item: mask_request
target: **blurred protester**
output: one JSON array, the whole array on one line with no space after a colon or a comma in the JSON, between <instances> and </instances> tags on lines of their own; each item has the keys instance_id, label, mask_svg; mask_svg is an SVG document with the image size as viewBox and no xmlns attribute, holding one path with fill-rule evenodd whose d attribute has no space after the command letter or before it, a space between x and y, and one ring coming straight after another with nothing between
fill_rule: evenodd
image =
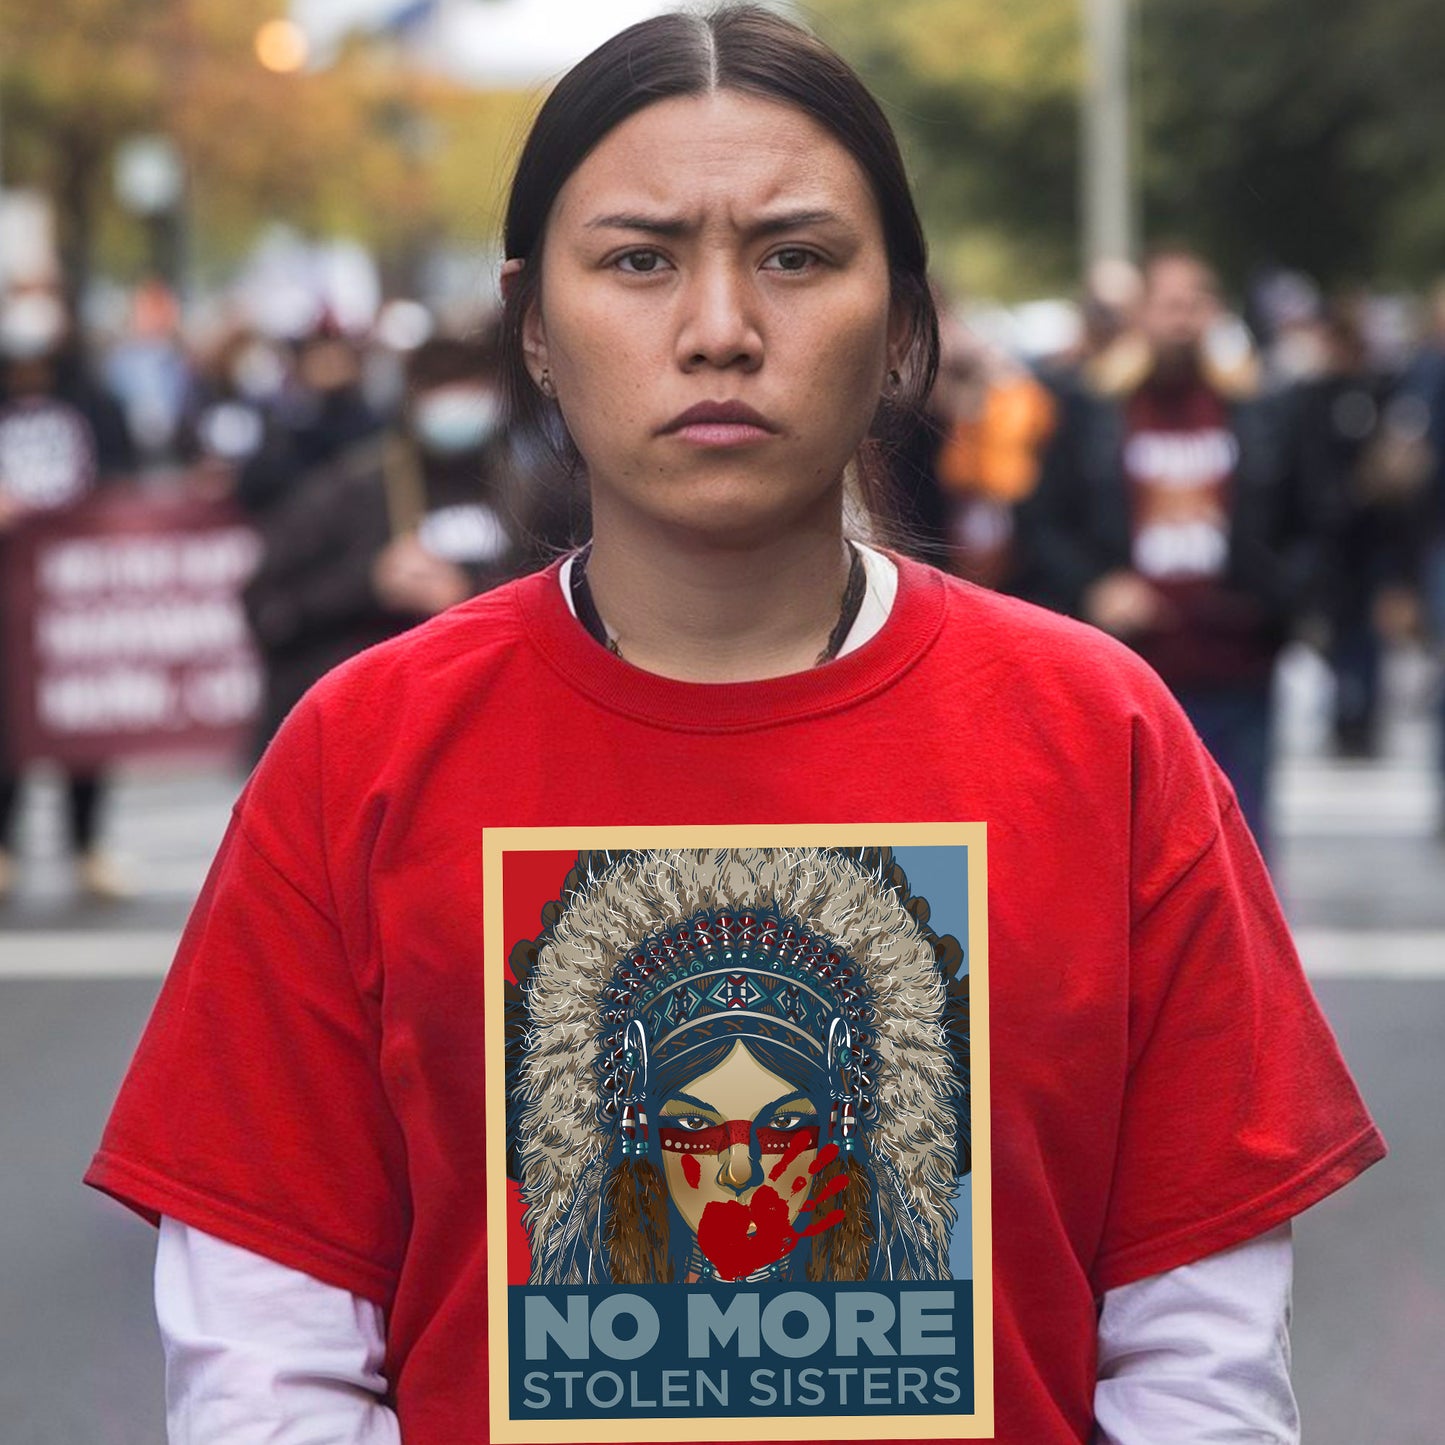
<instances>
[{"instance_id":1,"label":"blurred protester","mask_svg":"<svg viewBox=\"0 0 1445 1445\"><path fill-rule=\"evenodd\" d=\"M1079 346L1075 360L1075 371L1090 364L1109 351L1135 328L1143 295L1143 278L1137 266L1125 258L1106 257L1094 262L1087 271L1080 306L1082 326Z\"/></svg>"},{"instance_id":2,"label":"blurred protester","mask_svg":"<svg viewBox=\"0 0 1445 1445\"><path fill-rule=\"evenodd\" d=\"M274 413L288 377L287 363L276 346L245 325L231 328L199 361L187 404L180 442L182 457L219 490L246 491L245 475L273 468L277 473L290 464L288 441L280 433ZM254 485L255 492L267 492L267 481Z\"/></svg>"},{"instance_id":3,"label":"blurred protester","mask_svg":"<svg viewBox=\"0 0 1445 1445\"><path fill-rule=\"evenodd\" d=\"M1179 698L1206 743L1234 785L1245 819L1263 842L1273 663L1318 567L1318 531L1291 465L1291 417L1279 400L1259 395L1257 365L1222 312L1215 278L1207 264L1186 249L1166 249L1148 260L1138 326L1085 369L1081 384L1061 394L1061 423L1046 454L1042 481L1020 515L1027 556L1021 588L1046 604L1074 613L1128 642L1157 669Z\"/></svg>"},{"instance_id":4,"label":"blurred protester","mask_svg":"<svg viewBox=\"0 0 1445 1445\"><path fill-rule=\"evenodd\" d=\"M252 516L260 516L287 499L299 481L381 431L382 420L368 403L363 390L361 357L356 345L329 323L324 324L297 344L294 371L282 364L283 384L270 411L274 427L262 449L243 467L237 484L236 499ZM252 364L261 370L261 353L254 350Z\"/></svg>"},{"instance_id":5,"label":"blurred protester","mask_svg":"<svg viewBox=\"0 0 1445 1445\"><path fill-rule=\"evenodd\" d=\"M910 435L896 470L901 496L905 541L917 555L960 576L997 590L1007 589L1012 573L1013 508L1037 482L1041 451L1053 426L1054 406L1048 392L1021 363L978 335L939 297L941 351L939 373L925 413Z\"/></svg>"},{"instance_id":6,"label":"blurred protester","mask_svg":"<svg viewBox=\"0 0 1445 1445\"><path fill-rule=\"evenodd\" d=\"M106 385L121 405L133 449L143 465L163 465L177 460L177 448L184 412L192 385L191 366L181 333L179 304L168 286L154 278L138 287L132 300L127 332L111 347L105 358L103 374Z\"/></svg>"},{"instance_id":7,"label":"blurred protester","mask_svg":"<svg viewBox=\"0 0 1445 1445\"><path fill-rule=\"evenodd\" d=\"M261 515L264 558L246 593L246 606L268 675L257 743L263 746L307 687L340 661L536 564L549 528L537 489L523 491L500 425L496 339L490 335L483 341L437 339L424 343L408 358L409 399L397 429L350 448L328 466L307 476L293 494Z\"/></svg>"},{"instance_id":8,"label":"blurred protester","mask_svg":"<svg viewBox=\"0 0 1445 1445\"><path fill-rule=\"evenodd\" d=\"M1419 405L1396 393L1395 379L1374 364L1361 322L1360 304L1338 302L1326 308L1315 327L1312 349L1321 374L1300 380L1298 441L1300 480L1328 524L1319 606L1328 630L1328 651L1336 682L1333 724L1335 748L1341 756L1365 758L1378 753L1381 664L1385 643L1410 626L1414 610L1411 595L1414 519L1430 462ZM1306 355L1304 324L1292 331L1297 358Z\"/></svg>"},{"instance_id":9,"label":"blurred protester","mask_svg":"<svg viewBox=\"0 0 1445 1445\"><path fill-rule=\"evenodd\" d=\"M1427 623L1436 649L1441 675L1438 688L1437 768L1441 786L1440 834L1445 838L1445 280L1434 290L1428 334L1403 379L1400 390L1402 405L1413 407L1424 432L1428 457L1426 476L1417 505L1415 538L1419 576Z\"/></svg>"},{"instance_id":10,"label":"blurred protester","mask_svg":"<svg viewBox=\"0 0 1445 1445\"><path fill-rule=\"evenodd\" d=\"M905 550L947 571L953 568L950 504L939 481L936 464L952 422L951 396L945 383L945 374L956 346L955 337L961 328L941 291L932 287L940 323L940 367L937 381L925 405L895 447L890 459L899 545Z\"/></svg>"},{"instance_id":11,"label":"blurred protester","mask_svg":"<svg viewBox=\"0 0 1445 1445\"><path fill-rule=\"evenodd\" d=\"M1324 299L1316 282L1305 273L1276 267L1266 267L1257 274L1250 287L1245 314L1258 341L1264 375L1271 386L1280 389L1316 381L1331 366L1330 345L1326 332Z\"/></svg>"},{"instance_id":12,"label":"blurred protester","mask_svg":"<svg viewBox=\"0 0 1445 1445\"><path fill-rule=\"evenodd\" d=\"M17 293L0 302L0 536L38 514L69 507L83 500L98 484L134 465L124 417L115 401L87 380L71 349L69 323L63 303L49 290ZM98 819L103 780L93 771L66 775L70 835L82 887L94 897L111 900L130 895L112 858L99 846ZM0 741L0 899L12 889L21 778Z\"/></svg>"},{"instance_id":13,"label":"blurred protester","mask_svg":"<svg viewBox=\"0 0 1445 1445\"><path fill-rule=\"evenodd\" d=\"M956 320L945 326L937 404L946 421L942 442L933 466L947 504L952 570L970 580L999 590L1012 584L1014 568L1014 511L1038 483L1042 453L1056 422L1056 406L1048 390L1025 367L997 347L987 345Z\"/></svg>"}]
</instances>

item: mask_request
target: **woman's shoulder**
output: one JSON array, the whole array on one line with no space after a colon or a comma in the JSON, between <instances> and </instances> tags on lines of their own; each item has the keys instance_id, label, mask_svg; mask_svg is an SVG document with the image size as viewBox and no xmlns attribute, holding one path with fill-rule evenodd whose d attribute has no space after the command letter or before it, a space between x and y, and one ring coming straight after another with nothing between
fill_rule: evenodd
<instances>
[{"instance_id":1,"label":"woman's shoulder","mask_svg":"<svg viewBox=\"0 0 1445 1445\"><path fill-rule=\"evenodd\" d=\"M360 653L335 668L313 688L308 701L325 717L371 705L385 697L394 706L412 698L439 699L459 689L473 689L484 683L488 673L516 658L516 645L525 632L521 608L521 597L549 584L550 569L501 584Z\"/></svg>"},{"instance_id":2,"label":"woman's shoulder","mask_svg":"<svg viewBox=\"0 0 1445 1445\"><path fill-rule=\"evenodd\" d=\"M903 566L923 574L944 593L945 604L939 642L948 651L950 664L966 668L971 675L990 673L1004 676L1019 697L1038 691L1057 697L1060 689L1090 699L1111 697L1153 706L1170 695L1152 668L1131 648L1096 627L1038 605L911 562Z\"/></svg>"}]
</instances>

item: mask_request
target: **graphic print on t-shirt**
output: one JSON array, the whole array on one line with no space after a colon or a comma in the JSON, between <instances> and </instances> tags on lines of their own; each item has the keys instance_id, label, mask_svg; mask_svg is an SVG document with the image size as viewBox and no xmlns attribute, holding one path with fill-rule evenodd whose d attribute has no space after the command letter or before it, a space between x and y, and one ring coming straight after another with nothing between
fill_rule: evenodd
<instances>
[{"instance_id":1,"label":"graphic print on t-shirt","mask_svg":"<svg viewBox=\"0 0 1445 1445\"><path fill-rule=\"evenodd\" d=\"M1229 554L1228 494L1239 456L1239 446L1227 423L1227 414L1221 402L1202 388L1170 408L1157 405L1147 393L1131 406L1124 461L1134 501L1133 566L1140 574L1159 582L1220 578L1226 571Z\"/></svg>"},{"instance_id":2,"label":"graphic print on t-shirt","mask_svg":"<svg viewBox=\"0 0 1445 1445\"><path fill-rule=\"evenodd\" d=\"M487 896L503 900L488 940L488 973L506 1006L488 1009L489 1216L508 1221L508 1271L493 1267L490 1306L492 1436L496 1440L674 1440L722 1419L743 1419L750 1438L968 1438L992 1434L987 1158L984 835L981 824L892 827L885 847L874 829L487 830Z\"/></svg>"}]
</instances>

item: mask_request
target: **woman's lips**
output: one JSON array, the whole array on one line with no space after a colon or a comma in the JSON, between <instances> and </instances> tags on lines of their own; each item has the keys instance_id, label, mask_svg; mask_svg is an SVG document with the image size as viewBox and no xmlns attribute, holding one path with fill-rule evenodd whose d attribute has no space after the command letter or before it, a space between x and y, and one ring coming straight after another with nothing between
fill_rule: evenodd
<instances>
[{"instance_id":1,"label":"woman's lips","mask_svg":"<svg viewBox=\"0 0 1445 1445\"><path fill-rule=\"evenodd\" d=\"M760 413L740 402L702 402L686 410L661 429L661 434L676 437L691 444L706 447L730 447L754 444L775 435L777 429Z\"/></svg>"},{"instance_id":2,"label":"woman's lips","mask_svg":"<svg viewBox=\"0 0 1445 1445\"><path fill-rule=\"evenodd\" d=\"M768 439L774 434L767 429L750 423L699 422L673 429L668 434L695 445L710 447L731 447L751 444Z\"/></svg>"}]
</instances>

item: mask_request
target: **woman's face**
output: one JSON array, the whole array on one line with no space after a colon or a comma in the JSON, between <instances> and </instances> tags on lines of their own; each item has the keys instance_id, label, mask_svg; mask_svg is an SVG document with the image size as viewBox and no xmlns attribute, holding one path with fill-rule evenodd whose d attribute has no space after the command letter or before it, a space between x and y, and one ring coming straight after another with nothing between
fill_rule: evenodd
<instances>
[{"instance_id":1,"label":"woman's face","mask_svg":"<svg viewBox=\"0 0 1445 1445\"><path fill-rule=\"evenodd\" d=\"M711 1230L702 1223L711 1212L714 1222L736 1212L739 1236L752 1254L765 1243L757 1235L772 1223L777 1232L775 1260L790 1249L810 1220L798 1221L811 1197L820 1140L818 1105L805 1093L763 1066L741 1042L716 1066L671 1094L660 1107L658 1125L664 1171L672 1202L707 1253ZM728 1260L712 1260L728 1274Z\"/></svg>"},{"instance_id":2,"label":"woman's face","mask_svg":"<svg viewBox=\"0 0 1445 1445\"><path fill-rule=\"evenodd\" d=\"M718 541L744 542L815 522L838 528L842 472L872 422L889 369L899 365L907 328L891 306L887 254L877 203L865 174L844 147L807 115L793 107L725 91L655 102L612 130L565 183L547 225L539 304L530 314L525 334L529 368L539 381L545 366L591 482L595 528L678 529ZM748 409L741 412L683 417L701 404Z\"/></svg>"}]
</instances>

